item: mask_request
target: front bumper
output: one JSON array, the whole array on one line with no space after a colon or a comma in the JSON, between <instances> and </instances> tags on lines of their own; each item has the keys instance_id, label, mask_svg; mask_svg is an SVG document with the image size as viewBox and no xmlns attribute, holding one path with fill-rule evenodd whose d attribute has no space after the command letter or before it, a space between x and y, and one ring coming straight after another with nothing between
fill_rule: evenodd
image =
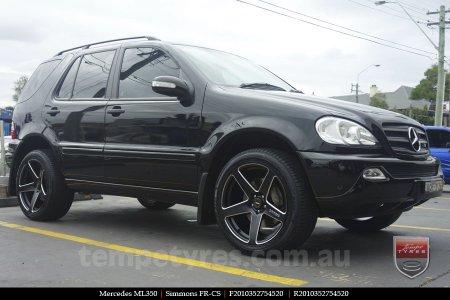
<instances>
[{"instance_id":1,"label":"front bumper","mask_svg":"<svg viewBox=\"0 0 450 300\"><path fill-rule=\"evenodd\" d=\"M377 155L343 155L327 153L307 152L297 152L302 160L306 173L320 210L320 215L333 218L353 218L374 216L408 210L415 206L420 204L431 198L440 196L443 191L425 192L425 182L443 180L443 175L438 160L430 156L426 160L416 161L405 160ZM366 168L380 168L388 179L382 181L370 181L363 178L362 173Z\"/></svg>"}]
</instances>

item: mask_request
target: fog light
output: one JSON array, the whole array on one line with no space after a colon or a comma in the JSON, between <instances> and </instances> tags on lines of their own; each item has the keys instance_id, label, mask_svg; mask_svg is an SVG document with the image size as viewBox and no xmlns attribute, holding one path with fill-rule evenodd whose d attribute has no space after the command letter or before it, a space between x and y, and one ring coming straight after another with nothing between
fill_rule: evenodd
<instances>
[{"instance_id":1,"label":"fog light","mask_svg":"<svg viewBox=\"0 0 450 300\"><path fill-rule=\"evenodd\" d=\"M363 178L367 180L372 181L386 180L387 178L381 170L377 168L372 168L364 170L363 174Z\"/></svg>"}]
</instances>

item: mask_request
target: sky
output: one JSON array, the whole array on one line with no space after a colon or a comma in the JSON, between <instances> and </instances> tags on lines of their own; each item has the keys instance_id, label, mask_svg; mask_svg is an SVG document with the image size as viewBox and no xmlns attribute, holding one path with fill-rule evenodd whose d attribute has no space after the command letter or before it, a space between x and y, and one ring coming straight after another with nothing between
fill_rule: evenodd
<instances>
[{"instance_id":1,"label":"sky","mask_svg":"<svg viewBox=\"0 0 450 300\"><path fill-rule=\"evenodd\" d=\"M390 41L364 37L397 47L406 48L389 42L400 43L420 50L406 49L424 54L428 57L416 55L345 35L299 21L305 20L348 33L357 34L270 5L258 0L242 0L286 15L281 15L234 0L131 0L127 1L105 0L68 0L62 1L50 0L0 0L0 108L14 103L12 99L14 81L21 75L30 75L41 62L61 50L92 42L131 36L150 35L165 41L191 44L223 50L243 56L269 69L305 93L323 96L349 95L351 84L356 82L358 74L370 65L381 64L379 68L371 67L361 74L359 81L361 92L369 92L371 84L376 84L381 91L390 92L402 85L415 86L423 76L424 71L436 61L436 50L396 3L376 7L373 0L264 0L270 3L313 17ZM417 21L437 21L437 15L425 15L427 10L434 11L447 0L401 0L400 4L410 12ZM438 43L438 31L419 24L434 42ZM450 30L448 30L446 52L449 57Z\"/></svg>"}]
</instances>

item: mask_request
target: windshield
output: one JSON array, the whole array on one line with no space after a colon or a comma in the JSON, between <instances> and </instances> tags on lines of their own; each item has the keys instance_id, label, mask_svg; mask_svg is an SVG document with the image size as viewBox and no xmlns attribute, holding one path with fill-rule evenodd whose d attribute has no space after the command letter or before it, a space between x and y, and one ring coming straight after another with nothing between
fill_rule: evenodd
<instances>
[{"instance_id":1,"label":"windshield","mask_svg":"<svg viewBox=\"0 0 450 300\"><path fill-rule=\"evenodd\" d=\"M182 50L190 59L193 63L208 79L217 84L245 88L270 90L287 91L294 91L296 89L266 69L244 58L228 53L215 50L191 46L178 45L177 48Z\"/></svg>"}]
</instances>

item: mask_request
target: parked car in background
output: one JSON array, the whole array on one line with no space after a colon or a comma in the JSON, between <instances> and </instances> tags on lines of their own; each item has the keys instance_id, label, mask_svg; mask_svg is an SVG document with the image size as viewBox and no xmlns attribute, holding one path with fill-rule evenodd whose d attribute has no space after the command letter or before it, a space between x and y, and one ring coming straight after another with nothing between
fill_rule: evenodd
<instances>
[{"instance_id":1,"label":"parked car in background","mask_svg":"<svg viewBox=\"0 0 450 300\"><path fill-rule=\"evenodd\" d=\"M12 138L11 136L4 136L5 145L5 149L7 149L10 142Z\"/></svg>"},{"instance_id":2,"label":"parked car in background","mask_svg":"<svg viewBox=\"0 0 450 300\"><path fill-rule=\"evenodd\" d=\"M439 158L441 163L441 167L444 174L444 179L446 184L450 183L450 127L438 126L425 126L428 136L430 147L430 151L432 156Z\"/></svg>"},{"instance_id":3,"label":"parked car in background","mask_svg":"<svg viewBox=\"0 0 450 300\"><path fill-rule=\"evenodd\" d=\"M12 136L4 136L4 145L5 151L7 150L10 142L12 138L10 137ZM1 154L0 152L0 156L1 158Z\"/></svg>"}]
</instances>

